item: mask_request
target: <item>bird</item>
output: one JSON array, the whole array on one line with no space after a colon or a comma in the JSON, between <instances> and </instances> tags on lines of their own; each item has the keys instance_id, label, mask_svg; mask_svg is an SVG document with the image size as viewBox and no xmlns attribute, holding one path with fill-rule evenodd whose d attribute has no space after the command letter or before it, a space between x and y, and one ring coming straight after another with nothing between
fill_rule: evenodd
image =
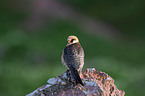
<instances>
[{"instance_id":1,"label":"bird","mask_svg":"<svg viewBox=\"0 0 145 96\"><path fill-rule=\"evenodd\" d=\"M78 38L76 36L72 35L70 36L68 36L67 41L68 42L66 46L63 50L62 57L61 59L63 64L69 69L67 70L70 70L72 80L75 85L80 84L83 86L84 86L84 85L80 77L81 75L82 77L82 69L84 65L84 51L80 43Z\"/></svg>"}]
</instances>

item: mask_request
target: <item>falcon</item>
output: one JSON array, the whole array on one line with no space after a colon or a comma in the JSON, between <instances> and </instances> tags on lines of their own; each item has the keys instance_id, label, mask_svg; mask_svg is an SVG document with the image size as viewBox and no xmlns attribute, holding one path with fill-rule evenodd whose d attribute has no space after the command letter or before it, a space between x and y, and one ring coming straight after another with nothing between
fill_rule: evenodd
<instances>
[{"instance_id":1,"label":"falcon","mask_svg":"<svg viewBox=\"0 0 145 96\"><path fill-rule=\"evenodd\" d=\"M78 38L75 36L69 36L67 40L68 42L68 43L64 49L63 50L62 58L60 59L62 59L62 63L70 70L72 81L73 81L75 85L80 84L83 86L84 86L84 85L80 77L81 75L82 77L82 70L84 63L84 51L80 43L79 42Z\"/></svg>"}]
</instances>

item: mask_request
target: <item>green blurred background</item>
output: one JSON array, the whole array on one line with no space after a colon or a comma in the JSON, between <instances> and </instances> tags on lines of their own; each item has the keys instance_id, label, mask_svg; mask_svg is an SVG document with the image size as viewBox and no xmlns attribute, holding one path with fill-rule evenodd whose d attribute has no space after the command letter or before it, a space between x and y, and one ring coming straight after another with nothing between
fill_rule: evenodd
<instances>
[{"instance_id":1,"label":"green blurred background","mask_svg":"<svg viewBox=\"0 0 145 96\"><path fill-rule=\"evenodd\" d=\"M1 0L0 3L0 96L23 96L33 91L39 87L45 84L49 78L56 77L62 73L67 69L61 63L61 57L62 51L65 46L67 42L66 40L69 35L75 35L79 38L82 45L85 51L85 65L83 69L93 67L101 71L105 72L115 79L115 83L118 89L124 90L127 96L145 96L145 38L145 2L142 0L123 1L123 0L116 1L100 0L60 0L25 0Z\"/></svg>"}]
</instances>

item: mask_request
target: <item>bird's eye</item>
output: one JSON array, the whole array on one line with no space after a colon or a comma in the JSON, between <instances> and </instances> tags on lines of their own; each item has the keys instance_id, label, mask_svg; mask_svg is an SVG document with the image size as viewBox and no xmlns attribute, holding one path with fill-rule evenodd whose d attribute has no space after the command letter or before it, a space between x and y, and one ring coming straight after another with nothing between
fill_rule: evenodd
<instances>
[{"instance_id":1,"label":"bird's eye","mask_svg":"<svg viewBox=\"0 0 145 96\"><path fill-rule=\"evenodd\" d=\"M72 42L76 39L71 39L71 43Z\"/></svg>"}]
</instances>

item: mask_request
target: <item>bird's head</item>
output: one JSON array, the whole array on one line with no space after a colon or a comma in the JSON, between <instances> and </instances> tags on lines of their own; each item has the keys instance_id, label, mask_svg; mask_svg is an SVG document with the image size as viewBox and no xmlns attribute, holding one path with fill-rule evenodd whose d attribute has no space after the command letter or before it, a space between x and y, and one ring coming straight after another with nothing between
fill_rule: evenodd
<instances>
[{"instance_id":1,"label":"bird's head","mask_svg":"<svg viewBox=\"0 0 145 96\"><path fill-rule=\"evenodd\" d=\"M75 36L69 36L67 40L68 41L68 45L72 44L77 43L79 42L78 38Z\"/></svg>"}]
</instances>

